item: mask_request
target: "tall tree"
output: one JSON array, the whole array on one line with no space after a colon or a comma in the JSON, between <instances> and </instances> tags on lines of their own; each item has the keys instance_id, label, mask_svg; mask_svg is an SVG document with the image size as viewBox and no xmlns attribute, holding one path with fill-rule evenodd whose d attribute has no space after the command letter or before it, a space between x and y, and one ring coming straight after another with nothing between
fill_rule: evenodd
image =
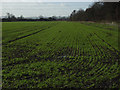
<instances>
[{"instance_id":1,"label":"tall tree","mask_svg":"<svg viewBox=\"0 0 120 90\"><path fill-rule=\"evenodd\" d=\"M79 9L81 10L75 11L75 10L71 13L70 18L70 20L75 21L79 21L77 20L81 21L85 20L86 21L103 21L101 20L108 21L115 21L119 20L120 22L120 15L119 10L120 12L120 6L119 2L96 2L94 3L93 3L90 7L85 10L86 11Z\"/></svg>"}]
</instances>

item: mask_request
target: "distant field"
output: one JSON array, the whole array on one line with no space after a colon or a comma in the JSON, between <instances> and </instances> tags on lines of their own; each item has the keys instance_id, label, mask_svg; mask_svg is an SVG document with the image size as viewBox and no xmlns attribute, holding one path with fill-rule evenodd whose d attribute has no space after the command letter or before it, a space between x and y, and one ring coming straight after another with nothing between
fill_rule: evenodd
<instances>
[{"instance_id":1,"label":"distant field","mask_svg":"<svg viewBox=\"0 0 120 90\"><path fill-rule=\"evenodd\" d=\"M118 63L119 57L120 57L118 47L118 30L117 26L112 26L104 24L95 23L81 22L69 22L59 21L57 22L3 22L3 28L2 32L3 38L2 62L3 88L18 88L16 87L23 88L43 88L47 87L48 88L52 87L57 88L71 87L88 88L117 88L119 87L120 67Z\"/></svg>"}]
</instances>

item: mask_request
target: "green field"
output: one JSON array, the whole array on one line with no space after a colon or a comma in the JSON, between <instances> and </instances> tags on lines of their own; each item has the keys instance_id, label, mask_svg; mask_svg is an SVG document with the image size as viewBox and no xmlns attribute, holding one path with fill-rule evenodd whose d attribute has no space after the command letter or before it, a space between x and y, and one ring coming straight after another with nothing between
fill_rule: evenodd
<instances>
[{"instance_id":1,"label":"green field","mask_svg":"<svg viewBox=\"0 0 120 90\"><path fill-rule=\"evenodd\" d=\"M3 27L2 34L3 35L2 39L2 72L3 78L2 76L3 85L2 83L3 88L46 88L44 87L51 88L51 87L58 88L62 88L66 87L71 88L71 87L88 88L119 88L119 76L120 70L119 72L120 67L118 63L119 57L120 57L118 47L118 30L117 26L112 25L112 26L109 25L96 23L80 22L51 21L49 22L2 22Z\"/></svg>"}]
</instances>

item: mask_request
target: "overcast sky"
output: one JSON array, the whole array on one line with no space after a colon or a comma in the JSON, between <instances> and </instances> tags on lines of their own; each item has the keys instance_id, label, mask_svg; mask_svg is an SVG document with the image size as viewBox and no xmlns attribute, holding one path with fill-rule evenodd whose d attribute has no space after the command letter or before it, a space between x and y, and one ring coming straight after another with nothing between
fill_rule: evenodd
<instances>
[{"instance_id":1,"label":"overcast sky","mask_svg":"<svg viewBox=\"0 0 120 90\"><path fill-rule=\"evenodd\" d=\"M2 11L2 16L5 16L7 12L11 13L18 17L18 16L23 15L25 17L34 17L39 16L41 15L46 17L53 16L69 16L73 10L79 10L81 8L85 10L87 8L93 3L93 0L90 1L92 2L78 2L77 1L78 0L74 0L75 2L72 2L73 0L68 0L70 1L68 2L54 2L54 0L50 0L52 2L47 2L48 0L29 0L29 3L28 0L19 0L19 2L15 0L4 0L6 1L2 1L2 9L0 11ZM64 1L66 0L62 0ZM85 0L87 1L89 0Z\"/></svg>"},{"instance_id":2,"label":"overcast sky","mask_svg":"<svg viewBox=\"0 0 120 90\"><path fill-rule=\"evenodd\" d=\"M99 0L1 0L1 2L90 2L97 1Z\"/></svg>"}]
</instances>

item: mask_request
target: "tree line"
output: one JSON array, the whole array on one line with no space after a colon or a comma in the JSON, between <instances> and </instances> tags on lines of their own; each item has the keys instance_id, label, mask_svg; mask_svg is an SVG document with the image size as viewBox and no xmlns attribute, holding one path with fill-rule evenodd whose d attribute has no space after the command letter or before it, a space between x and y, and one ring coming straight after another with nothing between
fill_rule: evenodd
<instances>
[{"instance_id":1,"label":"tree line","mask_svg":"<svg viewBox=\"0 0 120 90\"><path fill-rule=\"evenodd\" d=\"M75 9L71 14L69 20L72 21L118 21L116 22L120 21L120 12L119 14L120 10L120 3L118 2L97 2L93 3L90 7L85 10L81 9L77 11Z\"/></svg>"},{"instance_id":2,"label":"tree line","mask_svg":"<svg viewBox=\"0 0 120 90\"><path fill-rule=\"evenodd\" d=\"M67 17L55 17L57 16L47 17L40 16L37 18L38 17L34 18L26 18L22 16L24 15L19 16L21 17L16 17L16 16L10 13L7 13L6 17L2 18L2 22L6 22L19 21L60 21L67 20L69 18Z\"/></svg>"}]
</instances>

